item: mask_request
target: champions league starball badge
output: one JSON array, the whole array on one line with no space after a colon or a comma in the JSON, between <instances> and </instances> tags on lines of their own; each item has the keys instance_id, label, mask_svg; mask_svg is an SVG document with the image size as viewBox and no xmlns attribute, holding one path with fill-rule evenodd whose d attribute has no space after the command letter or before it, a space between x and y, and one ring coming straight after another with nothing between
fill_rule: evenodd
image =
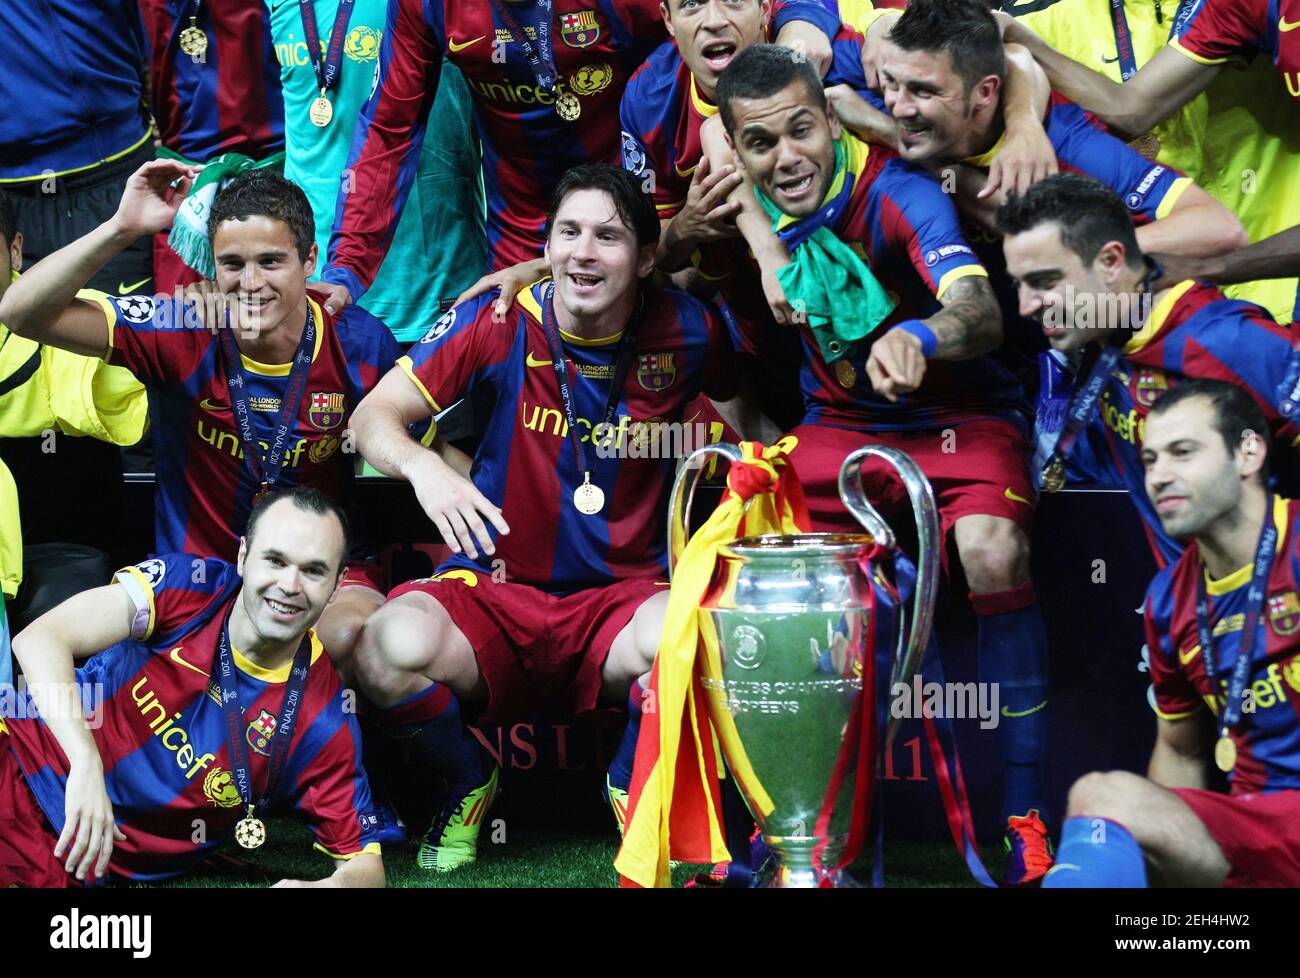
<instances>
[{"instance_id":1,"label":"champions league starball badge","mask_svg":"<svg viewBox=\"0 0 1300 978\"><path fill-rule=\"evenodd\" d=\"M563 119L570 122L575 121L581 116L581 104L578 97L568 91L557 96L555 104L555 109L558 115Z\"/></svg>"},{"instance_id":2,"label":"champions league starball badge","mask_svg":"<svg viewBox=\"0 0 1300 978\"><path fill-rule=\"evenodd\" d=\"M252 810L250 807L250 814L239 822L236 826L235 835L237 843L245 849L252 850L256 849L263 845L266 840L267 835L264 823L251 814Z\"/></svg>"},{"instance_id":3,"label":"champions league starball badge","mask_svg":"<svg viewBox=\"0 0 1300 978\"><path fill-rule=\"evenodd\" d=\"M179 46L183 53L192 58L202 58L207 50L209 42L204 31L197 26L197 17L190 17L190 24L179 33Z\"/></svg>"}]
</instances>

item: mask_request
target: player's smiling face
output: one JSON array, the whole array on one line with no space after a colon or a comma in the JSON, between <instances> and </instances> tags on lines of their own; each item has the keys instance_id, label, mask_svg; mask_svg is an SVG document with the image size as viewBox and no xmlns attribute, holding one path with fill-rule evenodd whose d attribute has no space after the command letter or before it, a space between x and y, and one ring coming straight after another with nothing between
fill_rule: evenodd
<instances>
[{"instance_id":1,"label":"player's smiling face","mask_svg":"<svg viewBox=\"0 0 1300 978\"><path fill-rule=\"evenodd\" d=\"M263 215L252 215L245 219L223 221L216 229L212 242L219 290L232 300L232 324L238 318L237 329L245 336L255 336L260 343L265 343L286 323L297 325L296 319L304 314L306 280L315 272L317 246L312 245L305 261L300 257L288 223Z\"/></svg>"},{"instance_id":2,"label":"player's smiling face","mask_svg":"<svg viewBox=\"0 0 1300 978\"><path fill-rule=\"evenodd\" d=\"M1243 478L1254 478L1256 468L1242 451L1230 452L1215 425L1216 415L1213 405L1206 398L1195 396L1171 406L1167 411L1151 413L1146 420L1141 452L1146 491L1166 532L1177 539L1188 539L1199 535L1222 518L1238 508L1242 494Z\"/></svg>"},{"instance_id":3,"label":"player's smiling face","mask_svg":"<svg viewBox=\"0 0 1300 978\"><path fill-rule=\"evenodd\" d=\"M545 250L556 291L556 314L562 328L580 327L588 335L604 325L612 332L621 329L635 299L640 279L652 273L654 265L654 247L639 247L635 232L625 224L609 194L605 190L581 189L568 193L557 209Z\"/></svg>"},{"instance_id":4,"label":"player's smiling face","mask_svg":"<svg viewBox=\"0 0 1300 978\"><path fill-rule=\"evenodd\" d=\"M980 142L973 130L975 112L991 101L996 104L998 86L996 77L985 79L968 93L962 78L954 67L948 51L906 51L887 41L883 43L879 72L884 100L897 125L900 155L912 162L954 162L970 155L964 147Z\"/></svg>"},{"instance_id":5,"label":"player's smiling face","mask_svg":"<svg viewBox=\"0 0 1300 978\"><path fill-rule=\"evenodd\" d=\"M1019 314L1041 323L1044 335L1055 351L1068 352L1083 348L1087 343L1102 339L1107 335L1106 323L1098 321L1096 313L1108 307L1100 301L1107 293L1103 272L1099 271L1097 261L1086 266L1080 257L1061 240L1059 225L1050 222L1038 225L1023 233L1007 235L1002 243L1008 273L1018 288Z\"/></svg>"},{"instance_id":6,"label":"player's smiling face","mask_svg":"<svg viewBox=\"0 0 1300 978\"><path fill-rule=\"evenodd\" d=\"M258 637L265 642L276 643L295 641L317 621L334 594L345 559L343 537L338 521L330 514L317 514L301 509L290 500L282 499L272 504L259 518L253 537L242 539L238 559L238 569L243 579L241 602L243 610Z\"/></svg>"},{"instance_id":7,"label":"player's smiling face","mask_svg":"<svg viewBox=\"0 0 1300 978\"><path fill-rule=\"evenodd\" d=\"M798 218L812 214L818 209L834 176L835 166L835 144L840 134L839 120L817 103L802 81L797 80L770 97L754 99L736 98L730 104L735 128L728 136L742 165L750 178L783 213Z\"/></svg>"},{"instance_id":8,"label":"player's smiling face","mask_svg":"<svg viewBox=\"0 0 1300 978\"><path fill-rule=\"evenodd\" d=\"M705 96L712 99L721 73L739 53L764 39L766 26L770 13L770 0L668 0L660 5L669 33L674 39L679 52Z\"/></svg>"}]
</instances>

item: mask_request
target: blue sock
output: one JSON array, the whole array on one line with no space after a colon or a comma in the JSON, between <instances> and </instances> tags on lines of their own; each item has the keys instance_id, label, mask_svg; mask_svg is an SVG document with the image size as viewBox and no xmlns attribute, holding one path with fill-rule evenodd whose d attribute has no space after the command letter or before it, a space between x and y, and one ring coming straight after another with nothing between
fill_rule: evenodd
<instances>
[{"instance_id":1,"label":"blue sock","mask_svg":"<svg viewBox=\"0 0 1300 978\"><path fill-rule=\"evenodd\" d=\"M1147 877L1143 852L1134 837L1120 824L1111 820L1085 816L1067 818L1064 824L1054 866L1043 879L1042 888L1142 888L1147 886Z\"/></svg>"},{"instance_id":2,"label":"blue sock","mask_svg":"<svg viewBox=\"0 0 1300 978\"><path fill-rule=\"evenodd\" d=\"M645 692L639 680L634 680L628 695L628 721L620 743L609 768L609 780L613 786L625 791L629 790L632 778L635 752L640 730L642 715L641 707Z\"/></svg>"},{"instance_id":3,"label":"blue sock","mask_svg":"<svg viewBox=\"0 0 1300 978\"><path fill-rule=\"evenodd\" d=\"M1047 681L1047 640L1031 582L1009 591L969 596L978 618L978 660L981 682L997 684L1000 715L997 719L998 742L1004 770L1004 787L1001 820L1004 824L1010 816L1021 816L1035 808L1046 823L1044 760L1045 756Z\"/></svg>"},{"instance_id":4,"label":"blue sock","mask_svg":"<svg viewBox=\"0 0 1300 978\"><path fill-rule=\"evenodd\" d=\"M380 711L380 720L384 727L397 737L409 740L433 767L447 777L452 786L470 789L479 787L487 781L492 769L492 761L487 752L468 730L461 717L457 698L445 684L435 682L424 689Z\"/></svg>"}]
</instances>

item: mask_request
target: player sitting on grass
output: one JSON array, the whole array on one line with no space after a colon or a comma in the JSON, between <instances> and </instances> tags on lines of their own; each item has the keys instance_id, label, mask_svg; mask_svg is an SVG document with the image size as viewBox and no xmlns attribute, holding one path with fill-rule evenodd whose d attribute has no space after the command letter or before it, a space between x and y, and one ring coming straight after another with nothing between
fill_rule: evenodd
<instances>
[{"instance_id":1,"label":"player sitting on grass","mask_svg":"<svg viewBox=\"0 0 1300 978\"><path fill-rule=\"evenodd\" d=\"M1057 864L1043 883L1048 888L1143 886L1300 886L1300 727L1294 705L1300 686L1300 504L1271 494L1267 488L1269 435L1265 420L1249 393L1221 380L1188 379L1155 401L1149 412L1142 452L1146 489L1166 533L1188 544L1179 560L1156 576L1144 607L1157 715L1157 735L1146 778L1127 772L1089 773L1072 786ZM1231 783L1227 795L1207 789L1210 754Z\"/></svg>"},{"instance_id":2,"label":"player sitting on grass","mask_svg":"<svg viewBox=\"0 0 1300 978\"><path fill-rule=\"evenodd\" d=\"M651 668L668 594L664 586L666 494L675 468L674 451L645 451L663 425L683 422L683 408L698 394L726 401L734 397L730 341L718 310L694 298L649 285L660 230L653 203L630 172L595 164L571 169L557 186L546 224L550 277L517 293L505 324L493 321L494 296L473 299L449 311L361 406L353 420L361 453L380 471L409 481L423 508L454 552L433 578L401 585L366 623L357 648L358 680L389 728L403 732L452 786L450 796L419 853L421 867L444 872L475 858L478 830L497 790L498 770L465 726L461 710L486 722L510 722L547 701L569 712L589 711L600 700L627 701L632 719L610 771L608 793L617 817L622 815L640 716L642 679ZM406 427L466 395L492 405L469 480L411 439Z\"/></svg>"},{"instance_id":3,"label":"player sitting on grass","mask_svg":"<svg viewBox=\"0 0 1300 978\"><path fill-rule=\"evenodd\" d=\"M341 509L315 490L297 489L263 499L252 512L236 565L188 554L165 554L120 571L113 583L71 597L13 639L13 651L29 687L0 717L0 886L72 886L111 873L141 881L183 874L233 836L250 849L266 838L260 819L267 808L291 807L309 824L320 849L337 861L334 874L313 884L285 880L279 885L382 886L385 880L378 837L384 818L374 809L360 757L360 733L332 663L312 628L336 593L345 568L348 531ZM88 657L86 665L74 670L74 659Z\"/></svg>"}]
</instances>

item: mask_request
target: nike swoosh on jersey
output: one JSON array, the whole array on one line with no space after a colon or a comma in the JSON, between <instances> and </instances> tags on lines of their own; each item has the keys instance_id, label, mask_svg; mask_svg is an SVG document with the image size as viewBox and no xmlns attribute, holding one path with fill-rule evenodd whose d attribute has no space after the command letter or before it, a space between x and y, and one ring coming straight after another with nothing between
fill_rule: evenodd
<instances>
[{"instance_id":1,"label":"nike swoosh on jersey","mask_svg":"<svg viewBox=\"0 0 1300 978\"><path fill-rule=\"evenodd\" d=\"M1200 652L1200 646L1198 645L1192 648L1190 652L1184 653L1180 648L1178 655L1180 663L1185 666L1191 662Z\"/></svg>"},{"instance_id":2,"label":"nike swoosh on jersey","mask_svg":"<svg viewBox=\"0 0 1300 978\"><path fill-rule=\"evenodd\" d=\"M1027 506L1031 506L1030 501L1013 492L1011 488L1007 487L1004 492L1004 496L1011 501L1019 502Z\"/></svg>"},{"instance_id":3,"label":"nike swoosh on jersey","mask_svg":"<svg viewBox=\"0 0 1300 978\"><path fill-rule=\"evenodd\" d=\"M183 646L174 648L169 654L169 657L175 662L180 665L203 676L207 677L208 673L183 659L179 654Z\"/></svg>"},{"instance_id":4,"label":"nike swoosh on jersey","mask_svg":"<svg viewBox=\"0 0 1300 978\"><path fill-rule=\"evenodd\" d=\"M199 407L203 410L218 412L228 412L231 410L228 406L216 404L207 398L203 398L199 403Z\"/></svg>"},{"instance_id":5,"label":"nike swoosh on jersey","mask_svg":"<svg viewBox=\"0 0 1300 978\"><path fill-rule=\"evenodd\" d=\"M152 280L152 275L130 285L126 285L119 282L118 291L119 295L127 295L135 293L135 291Z\"/></svg>"},{"instance_id":6,"label":"nike swoosh on jersey","mask_svg":"<svg viewBox=\"0 0 1300 978\"><path fill-rule=\"evenodd\" d=\"M553 366L553 360L540 360L535 358L533 354L529 351L526 357L526 365L531 368L536 367Z\"/></svg>"},{"instance_id":7,"label":"nike swoosh on jersey","mask_svg":"<svg viewBox=\"0 0 1300 978\"><path fill-rule=\"evenodd\" d=\"M483 35L465 42L458 44L453 38L449 38L448 43L448 47L452 53L457 53L471 46L484 39L487 35Z\"/></svg>"},{"instance_id":8,"label":"nike swoosh on jersey","mask_svg":"<svg viewBox=\"0 0 1300 978\"><path fill-rule=\"evenodd\" d=\"M1300 21L1288 23L1283 15L1279 20L1279 24L1278 25L1280 33L1288 33L1300 26Z\"/></svg>"},{"instance_id":9,"label":"nike swoosh on jersey","mask_svg":"<svg viewBox=\"0 0 1300 978\"><path fill-rule=\"evenodd\" d=\"M1009 718L1018 718L1030 715L1044 708L1048 700L1044 700L1037 705L1025 711L1010 711L1008 707L1003 706L1001 710L1002 716Z\"/></svg>"}]
</instances>

